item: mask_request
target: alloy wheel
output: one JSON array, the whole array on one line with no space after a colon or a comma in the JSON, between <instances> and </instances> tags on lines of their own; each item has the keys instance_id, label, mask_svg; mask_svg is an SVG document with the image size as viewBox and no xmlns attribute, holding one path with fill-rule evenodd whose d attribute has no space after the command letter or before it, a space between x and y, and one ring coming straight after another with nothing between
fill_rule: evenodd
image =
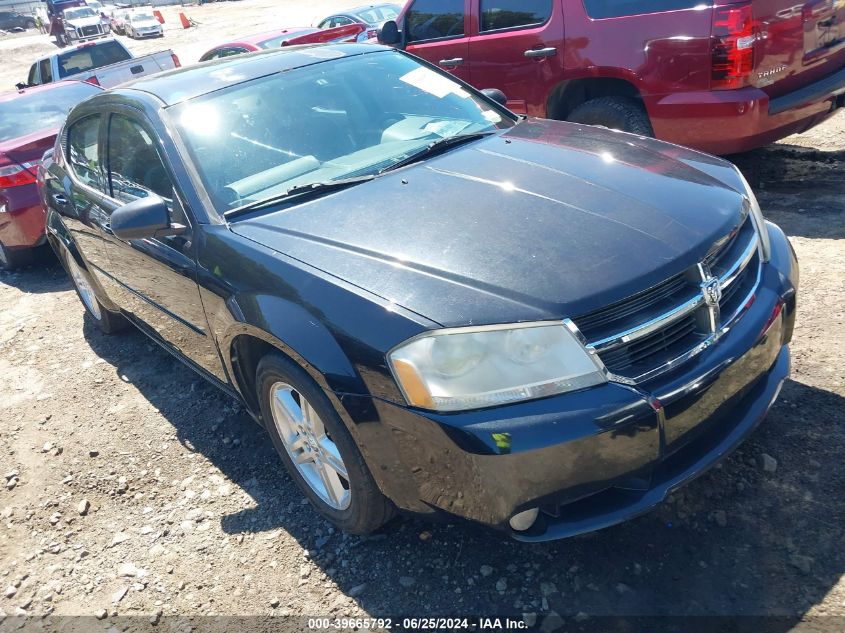
<instances>
[{"instance_id":1,"label":"alloy wheel","mask_svg":"<svg viewBox=\"0 0 845 633\"><path fill-rule=\"evenodd\" d=\"M351 498L348 471L337 446L327 433L323 422L314 408L300 392L287 383L280 382L273 385L270 391L272 416L276 428L290 458L304 480L323 502L337 510L344 510L350 506Z\"/></svg>"},{"instance_id":2,"label":"alloy wheel","mask_svg":"<svg viewBox=\"0 0 845 633\"><path fill-rule=\"evenodd\" d=\"M85 275L75 261L72 255L68 254L67 258L69 271L73 281L84 304L93 316L99 321L102 317L100 307L93 288Z\"/></svg>"}]
</instances>

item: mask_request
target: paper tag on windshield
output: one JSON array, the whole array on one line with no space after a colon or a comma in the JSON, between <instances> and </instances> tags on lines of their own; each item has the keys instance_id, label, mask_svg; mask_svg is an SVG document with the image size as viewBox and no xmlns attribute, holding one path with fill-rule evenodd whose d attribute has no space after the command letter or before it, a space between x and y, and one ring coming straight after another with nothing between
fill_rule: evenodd
<instances>
[{"instance_id":1,"label":"paper tag on windshield","mask_svg":"<svg viewBox=\"0 0 845 633\"><path fill-rule=\"evenodd\" d=\"M449 94L454 94L463 98L468 98L469 95L458 83L425 67L421 67L408 73L399 79L404 82L439 98L443 98Z\"/></svg>"}]
</instances>

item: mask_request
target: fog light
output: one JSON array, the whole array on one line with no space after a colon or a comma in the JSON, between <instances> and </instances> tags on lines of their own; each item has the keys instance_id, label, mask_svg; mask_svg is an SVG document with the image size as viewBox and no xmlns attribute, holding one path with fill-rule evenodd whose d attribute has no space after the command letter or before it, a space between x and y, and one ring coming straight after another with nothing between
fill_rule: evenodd
<instances>
[{"instance_id":1,"label":"fog light","mask_svg":"<svg viewBox=\"0 0 845 633\"><path fill-rule=\"evenodd\" d=\"M539 514L539 508L534 508L519 513L513 516L509 521L511 528L517 531L525 531L531 528L535 522Z\"/></svg>"}]
</instances>

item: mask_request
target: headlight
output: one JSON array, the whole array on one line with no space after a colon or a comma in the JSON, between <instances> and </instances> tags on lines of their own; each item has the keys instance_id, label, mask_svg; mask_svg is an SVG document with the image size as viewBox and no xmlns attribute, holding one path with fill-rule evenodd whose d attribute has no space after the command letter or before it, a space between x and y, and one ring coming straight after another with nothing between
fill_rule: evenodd
<instances>
[{"instance_id":1,"label":"headlight","mask_svg":"<svg viewBox=\"0 0 845 633\"><path fill-rule=\"evenodd\" d=\"M562 323L534 323L439 330L419 336L399 346L388 354L389 364L406 400L411 406L440 411L455 411L488 407L567 392L605 383L606 379L601 367Z\"/></svg>"},{"instance_id":2,"label":"headlight","mask_svg":"<svg viewBox=\"0 0 845 633\"><path fill-rule=\"evenodd\" d=\"M760 242L760 254L762 262L769 262L771 251L771 244L770 239L762 211L756 196L742 173L737 168L737 172L743 183L745 188L745 194L749 201L751 209L751 216L757 230Z\"/></svg>"}]
</instances>

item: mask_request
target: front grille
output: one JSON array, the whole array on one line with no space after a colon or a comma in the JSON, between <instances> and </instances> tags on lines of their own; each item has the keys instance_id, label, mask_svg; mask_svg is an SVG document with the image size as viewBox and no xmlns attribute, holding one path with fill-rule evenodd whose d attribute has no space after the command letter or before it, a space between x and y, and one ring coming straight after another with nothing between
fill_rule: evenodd
<instances>
[{"instance_id":1,"label":"front grille","mask_svg":"<svg viewBox=\"0 0 845 633\"><path fill-rule=\"evenodd\" d=\"M703 342L717 335L717 331L738 315L757 282L760 262L756 252L757 238L753 221L748 216L737 229L717 242L701 263L654 286L613 304L573 319L574 323L609 371L632 381L643 380L654 375L674 361L702 347ZM719 278L722 294L717 306L714 296L707 300L702 282L713 277Z\"/></svg>"},{"instance_id":2,"label":"front grille","mask_svg":"<svg viewBox=\"0 0 845 633\"><path fill-rule=\"evenodd\" d=\"M663 364L682 354L689 347L688 342L692 340L702 341L705 337L698 332L695 316L688 316L672 323L668 326L640 339L629 345L624 345L606 352L601 355L602 360L607 368L614 373L623 374L632 370L635 375L648 370L653 364Z\"/></svg>"},{"instance_id":3,"label":"front grille","mask_svg":"<svg viewBox=\"0 0 845 633\"><path fill-rule=\"evenodd\" d=\"M81 28L82 34L83 36L88 37L86 36L96 35L100 34L100 27L96 25L92 25L90 26L85 26Z\"/></svg>"}]
</instances>

